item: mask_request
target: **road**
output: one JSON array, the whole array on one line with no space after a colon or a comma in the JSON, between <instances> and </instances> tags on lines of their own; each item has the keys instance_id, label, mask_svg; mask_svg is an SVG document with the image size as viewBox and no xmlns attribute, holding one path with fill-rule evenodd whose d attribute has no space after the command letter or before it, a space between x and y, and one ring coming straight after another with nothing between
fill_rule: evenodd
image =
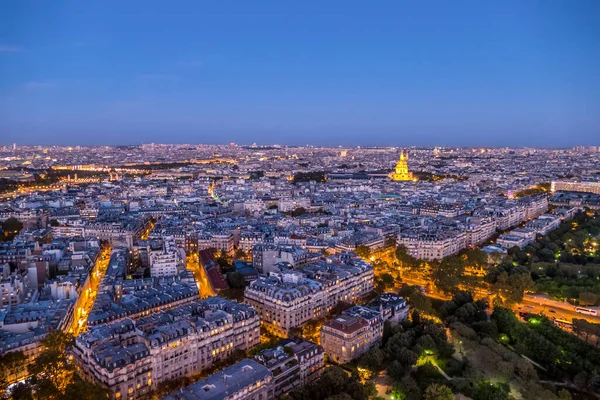
<instances>
[{"instance_id":1,"label":"road","mask_svg":"<svg viewBox=\"0 0 600 400\"><path fill-rule=\"evenodd\" d=\"M525 295L523 301L519 306L519 310L523 312L528 312L535 313L566 320L570 322L575 318L580 319L584 319L590 322L600 324L600 316L594 316L577 313L574 306L568 303L545 298L541 296L529 295Z\"/></svg>"},{"instance_id":2,"label":"road","mask_svg":"<svg viewBox=\"0 0 600 400\"><path fill-rule=\"evenodd\" d=\"M200 298L204 299L205 298L216 295L213 291L204 270L200 265L199 259L197 253L194 253L186 258L186 268L193 272L198 288Z\"/></svg>"},{"instance_id":3,"label":"road","mask_svg":"<svg viewBox=\"0 0 600 400\"><path fill-rule=\"evenodd\" d=\"M87 330L87 318L96 298L98 287L106 272L110 259L112 248L109 246L102 249L94 266L75 304L73 320L71 327L69 328L69 332L76 336L78 334Z\"/></svg>"},{"instance_id":4,"label":"road","mask_svg":"<svg viewBox=\"0 0 600 400\"><path fill-rule=\"evenodd\" d=\"M572 322L573 318L584 319L592 323L596 323L600 324L600 316L594 316L577 313L574 306L567 302L563 302L552 299L545 295L533 294L525 294L522 302L517 307L517 311L539 314L543 314L551 318L555 317L559 319L563 319ZM405 277L401 280L410 285L424 286L427 290L424 294L432 298L448 300L451 298L436 290L430 282L425 280ZM475 298L485 298L488 294L483 290L475 290Z\"/></svg>"}]
</instances>

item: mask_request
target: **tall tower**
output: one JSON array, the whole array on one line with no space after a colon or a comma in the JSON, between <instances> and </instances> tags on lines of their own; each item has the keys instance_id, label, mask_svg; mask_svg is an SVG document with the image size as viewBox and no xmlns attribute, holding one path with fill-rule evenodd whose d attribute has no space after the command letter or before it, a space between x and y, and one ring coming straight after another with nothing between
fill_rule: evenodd
<instances>
[{"instance_id":1,"label":"tall tower","mask_svg":"<svg viewBox=\"0 0 600 400\"><path fill-rule=\"evenodd\" d=\"M398 181L409 181L413 180L413 174L409 171L407 163L408 159L408 154L405 155L403 151L400 154L399 160L396 165L395 170L389 176L391 180Z\"/></svg>"}]
</instances>

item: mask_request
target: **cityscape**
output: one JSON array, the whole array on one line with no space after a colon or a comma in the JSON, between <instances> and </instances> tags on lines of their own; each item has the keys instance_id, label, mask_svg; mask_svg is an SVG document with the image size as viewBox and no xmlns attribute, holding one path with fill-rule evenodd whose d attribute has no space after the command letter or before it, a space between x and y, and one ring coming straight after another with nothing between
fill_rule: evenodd
<instances>
[{"instance_id":1,"label":"cityscape","mask_svg":"<svg viewBox=\"0 0 600 400\"><path fill-rule=\"evenodd\" d=\"M0 400L600 400L600 0L405 1L151 0L0 0Z\"/></svg>"},{"instance_id":2,"label":"cityscape","mask_svg":"<svg viewBox=\"0 0 600 400\"><path fill-rule=\"evenodd\" d=\"M600 387L600 242L600 153L597 146L568 148L328 147L272 145L192 145L146 144L133 146L21 146L17 144L0 148L2 195L0 354L2 391L8 398L207 399L492 399L511 398L540 399L596 398Z\"/></svg>"}]
</instances>

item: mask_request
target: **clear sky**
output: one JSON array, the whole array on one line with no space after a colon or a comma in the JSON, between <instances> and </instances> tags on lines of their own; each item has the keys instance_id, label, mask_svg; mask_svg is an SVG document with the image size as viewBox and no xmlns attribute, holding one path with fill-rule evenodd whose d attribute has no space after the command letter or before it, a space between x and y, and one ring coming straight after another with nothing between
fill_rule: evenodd
<instances>
[{"instance_id":1,"label":"clear sky","mask_svg":"<svg viewBox=\"0 0 600 400\"><path fill-rule=\"evenodd\" d=\"M549 146L600 145L600 0L518 0L362 1L304 0L300 1L220 0L117 0L1 0L0 5L0 144L53 144L224 143L363 145Z\"/></svg>"}]
</instances>

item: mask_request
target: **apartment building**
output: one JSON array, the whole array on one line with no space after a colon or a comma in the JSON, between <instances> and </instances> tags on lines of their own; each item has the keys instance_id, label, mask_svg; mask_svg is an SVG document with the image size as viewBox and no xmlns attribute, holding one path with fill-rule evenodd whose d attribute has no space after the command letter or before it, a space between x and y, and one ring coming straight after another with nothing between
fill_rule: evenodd
<instances>
[{"instance_id":1,"label":"apartment building","mask_svg":"<svg viewBox=\"0 0 600 400\"><path fill-rule=\"evenodd\" d=\"M439 231L441 232L423 233L399 233L397 240L397 245L404 245L407 249L409 254L415 258L427 260L440 260L443 258L457 253L467 245L467 234L463 231Z\"/></svg>"},{"instance_id":2,"label":"apartment building","mask_svg":"<svg viewBox=\"0 0 600 400\"><path fill-rule=\"evenodd\" d=\"M289 339L284 341L282 345L277 347L264 350L255 356L256 360L269 369L274 378L275 394L276 398L290 391L305 385L318 377L324 368L324 351L320 346L302 339Z\"/></svg>"},{"instance_id":3,"label":"apartment building","mask_svg":"<svg viewBox=\"0 0 600 400\"><path fill-rule=\"evenodd\" d=\"M272 400L276 398L274 392L274 379L269 369L252 359L244 359L193 384L172 393L162 399L163 400Z\"/></svg>"},{"instance_id":4,"label":"apartment building","mask_svg":"<svg viewBox=\"0 0 600 400\"><path fill-rule=\"evenodd\" d=\"M92 380L108 388L114 399L124 398L136 399L144 396L162 382L198 373L209 368L216 362L226 358L238 350L246 350L260 342L259 315L247 305L216 297L212 297L204 300L196 300L188 304L133 320L128 318L117 322L91 327L89 331L78 336L72 351L76 365L86 379Z\"/></svg>"},{"instance_id":5,"label":"apartment building","mask_svg":"<svg viewBox=\"0 0 600 400\"><path fill-rule=\"evenodd\" d=\"M249 199L243 202L244 211L251 213L263 211L266 207L264 201L261 199Z\"/></svg>"},{"instance_id":6,"label":"apartment building","mask_svg":"<svg viewBox=\"0 0 600 400\"><path fill-rule=\"evenodd\" d=\"M287 212L292 211L298 208L304 208L306 209L310 207L311 203L310 198L280 198L278 202L278 210L281 212Z\"/></svg>"},{"instance_id":7,"label":"apartment building","mask_svg":"<svg viewBox=\"0 0 600 400\"><path fill-rule=\"evenodd\" d=\"M147 246L148 264L149 262L150 272L152 277L176 276L178 272L177 268L179 261L178 249L175 242L174 238L171 236L161 239L157 239L149 241Z\"/></svg>"},{"instance_id":8,"label":"apartment building","mask_svg":"<svg viewBox=\"0 0 600 400\"><path fill-rule=\"evenodd\" d=\"M242 232L240 236L238 247L245 252L251 252L254 246L258 244L263 242L264 238L264 234L257 232Z\"/></svg>"},{"instance_id":9,"label":"apartment building","mask_svg":"<svg viewBox=\"0 0 600 400\"><path fill-rule=\"evenodd\" d=\"M253 265L259 272L264 273L275 272L278 270L275 264L282 263L287 263L296 268L301 268L308 265L322 255L311 253L303 248L296 245L279 245L262 243L255 245L252 249L252 259Z\"/></svg>"},{"instance_id":10,"label":"apartment building","mask_svg":"<svg viewBox=\"0 0 600 400\"><path fill-rule=\"evenodd\" d=\"M234 235L230 232L223 232L221 233L198 233L198 245L197 247L198 251L202 250L211 249L215 249L220 252L223 251L231 256L233 254L234 246Z\"/></svg>"},{"instance_id":11,"label":"apartment building","mask_svg":"<svg viewBox=\"0 0 600 400\"><path fill-rule=\"evenodd\" d=\"M552 181L551 186L551 192L562 191L584 192L587 193L600 194L600 182L588 181Z\"/></svg>"},{"instance_id":12,"label":"apartment building","mask_svg":"<svg viewBox=\"0 0 600 400\"><path fill-rule=\"evenodd\" d=\"M373 268L367 263L361 260L353 260L345 264L326 263L315 265L299 270L289 270L277 272L271 272L268 277L258 279L247 286L244 294L245 302L254 307L261 316L261 321L265 328L277 335L284 337L288 335L290 329L297 327L310 320L324 316L340 301L351 303L357 301L363 296L372 291L374 277Z\"/></svg>"},{"instance_id":13,"label":"apartment building","mask_svg":"<svg viewBox=\"0 0 600 400\"><path fill-rule=\"evenodd\" d=\"M466 245L476 246L482 244L494 235L496 231L497 225L496 221L490 218L469 217L466 222L465 226L466 240Z\"/></svg>"},{"instance_id":14,"label":"apartment building","mask_svg":"<svg viewBox=\"0 0 600 400\"><path fill-rule=\"evenodd\" d=\"M522 249L526 247L532 241L524 236L517 235L509 233L507 234L503 234L498 237L496 244L506 249L509 249L516 246Z\"/></svg>"},{"instance_id":15,"label":"apartment building","mask_svg":"<svg viewBox=\"0 0 600 400\"><path fill-rule=\"evenodd\" d=\"M548 197L545 195L539 195L537 196L532 196L520 198L518 201L519 205L524 208L525 214L525 220L536 218L544 213L548 210Z\"/></svg>"},{"instance_id":16,"label":"apartment building","mask_svg":"<svg viewBox=\"0 0 600 400\"><path fill-rule=\"evenodd\" d=\"M367 320L361 317L348 315L343 314L323 324L321 331L321 344L325 351L333 362L340 364L344 364L349 362L368 351L371 347L371 328Z\"/></svg>"}]
</instances>

